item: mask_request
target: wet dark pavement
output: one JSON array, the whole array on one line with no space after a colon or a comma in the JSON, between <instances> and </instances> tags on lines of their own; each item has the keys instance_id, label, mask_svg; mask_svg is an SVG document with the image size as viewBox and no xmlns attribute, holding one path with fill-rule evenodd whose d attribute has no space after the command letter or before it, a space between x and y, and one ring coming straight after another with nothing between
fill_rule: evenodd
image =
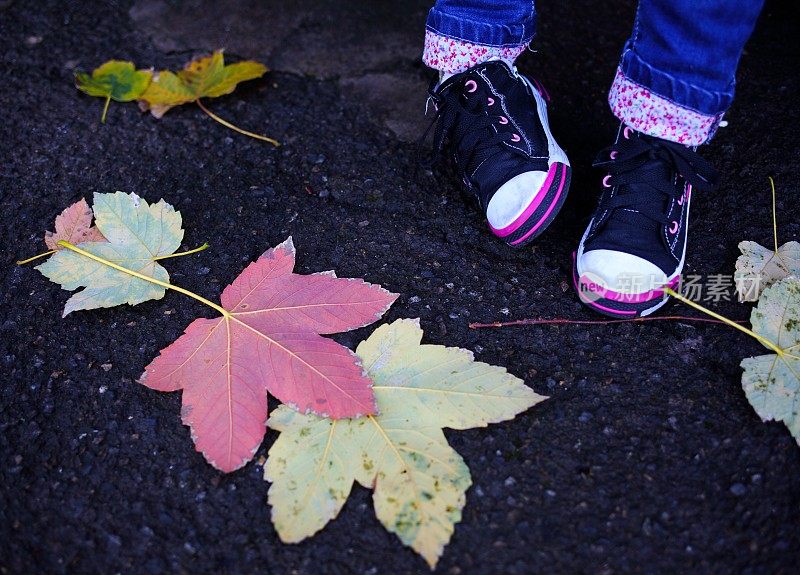
<instances>
[{"instance_id":1,"label":"wet dark pavement","mask_svg":"<svg viewBox=\"0 0 800 575\"><path fill-rule=\"evenodd\" d=\"M356 487L340 517L318 535L299 545L281 545L271 525L260 464L276 434L269 432L253 463L226 477L205 463L180 420L180 395L157 393L133 382L149 361L205 309L177 294L137 306L60 316L68 294L16 259L44 250L41 236L64 206L95 192L132 191L152 202L162 197L183 213L187 249L208 241L211 250L169 262L172 281L212 299L259 253L293 235L301 273L333 269L342 277L363 277L402 295L385 318L419 317L429 342L469 348L483 361L505 366L550 399L509 423L446 435L473 471L464 517L438 566L439 573L794 573L800 561L800 449L782 424L760 422L741 391L741 358L761 353L760 345L725 327L685 322L598 326L535 326L489 330L469 330L468 323L535 317L597 319L579 304L570 286L570 257L593 206L600 175L589 167L596 152L608 144L616 127L604 98L634 13L633 3L538 2L540 30L533 53L525 53L519 67L541 79L553 97L550 123L575 167L572 192L559 220L533 247L513 251L496 242L446 172L414 172L429 74L419 61L426 3L225 1L139 2L0 2L2 105L0 192L3 206L0 329L0 573L425 573L426 565L375 520L369 491ZM768 2L738 75L738 95L725 127L703 154L723 173L718 190L698 197L692 214L688 274L732 274L739 240L772 241L768 174L777 182L780 239L797 239L800 174L798 9L788 2ZM220 47L232 59L259 58L273 70L264 79L243 85L232 95L208 103L213 111L243 127L277 137L284 145L277 149L228 131L191 106L170 111L160 121L141 114L134 104L112 104L107 125L99 124L102 101L79 94L72 84L73 68L90 69L111 58L131 59L143 67L176 68L195 54ZM709 306L734 319L748 318L750 306L722 300ZM352 348L371 331L368 327L336 338ZM677 304L669 311L695 315Z\"/></svg>"}]
</instances>

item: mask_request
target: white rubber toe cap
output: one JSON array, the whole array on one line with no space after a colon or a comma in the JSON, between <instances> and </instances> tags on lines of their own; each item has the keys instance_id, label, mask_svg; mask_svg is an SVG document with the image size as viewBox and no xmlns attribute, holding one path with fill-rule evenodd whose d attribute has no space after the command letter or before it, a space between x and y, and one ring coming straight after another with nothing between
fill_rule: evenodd
<instances>
[{"instance_id":1,"label":"white rubber toe cap","mask_svg":"<svg viewBox=\"0 0 800 575\"><path fill-rule=\"evenodd\" d=\"M549 172L539 171L530 171L517 175L501 186L491 199L487 208L487 221L494 229L502 229L514 223L523 213L541 191Z\"/></svg>"},{"instance_id":2,"label":"white rubber toe cap","mask_svg":"<svg viewBox=\"0 0 800 575\"><path fill-rule=\"evenodd\" d=\"M592 280L615 292L631 294L647 292L667 283L668 279L665 273L658 267L652 263L640 257L628 253L602 249L598 249L583 253L578 262L578 271L581 276L586 275L590 276Z\"/></svg>"}]
</instances>

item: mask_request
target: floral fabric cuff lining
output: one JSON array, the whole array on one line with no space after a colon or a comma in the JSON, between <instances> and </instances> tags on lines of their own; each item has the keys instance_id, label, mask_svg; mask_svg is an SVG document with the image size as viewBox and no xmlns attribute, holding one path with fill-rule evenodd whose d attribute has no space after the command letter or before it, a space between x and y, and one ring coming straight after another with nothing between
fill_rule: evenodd
<instances>
[{"instance_id":1,"label":"floral fabric cuff lining","mask_svg":"<svg viewBox=\"0 0 800 575\"><path fill-rule=\"evenodd\" d=\"M707 115L679 105L654 93L626 77L619 67L609 93L608 100L613 114L627 125L637 131L653 136L689 146L697 146L708 142L714 134L724 114Z\"/></svg>"},{"instance_id":2,"label":"floral fabric cuff lining","mask_svg":"<svg viewBox=\"0 0 800 575\"><path fill-rule=\"evenodd\" d=\"M508 47L499 47L480 45L440 35L426 29L423 57L424 64L429 67L445 73L459 73L483 62L494 59L501 59L512 65L515 59L526 49L527 45Z\"/></svg>"}]
</instances>

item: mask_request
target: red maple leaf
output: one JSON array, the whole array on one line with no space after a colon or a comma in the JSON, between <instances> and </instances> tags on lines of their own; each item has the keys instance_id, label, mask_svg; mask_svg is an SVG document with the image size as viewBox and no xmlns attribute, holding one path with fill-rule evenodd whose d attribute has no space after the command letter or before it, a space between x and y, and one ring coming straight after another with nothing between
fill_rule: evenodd
<instances>
[{"instance_id":1,"label":"red maple leaf","mask_svg":"<svg viewBox=\"0 0 800 575\"><path fill-rule=\"evenodd\" d=\"M371 384L354 353L345 347L320 335L342 332L367 325L381 317L398 296L378 286L356 279L340 279L332 272L304 275L294 274L295 250L290 237L282 244L266 252L242 272L222 293L221 304L227 314L214 319L195 319L177 340L163 350L146 368L139 382L160 392L182 390L182 421L190 427L197 448L212 465L227 473L239 468L250 460L261 443L266 430L267 392L298 410L336 418L355 417L377 412Z\"/></svg>"}]
</instances>

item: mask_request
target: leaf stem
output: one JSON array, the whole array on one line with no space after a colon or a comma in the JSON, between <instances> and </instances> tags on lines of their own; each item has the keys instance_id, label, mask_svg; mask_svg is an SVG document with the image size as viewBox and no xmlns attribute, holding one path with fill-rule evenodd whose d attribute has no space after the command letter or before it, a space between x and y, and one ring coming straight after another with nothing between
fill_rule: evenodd
<instances>
[{"instance_id":1,"label":"leaf stem","mask_svg":"<svg viewBox=\"0 0 800 575\"><path fill-rule=\"evenodd\" d=\"M48 251L23 260L16 261L16 265L23 265L40 258L48 256L56 252L56 250L50 250Z\"/></svg>"},{"instance_id":2,"label":"leaf stem","mask_svg":"<svg viewBox=\"0 0 800 575\"><path fill-rule=\"evenodd\" d=\"M778 243L777 226L776 203L776 193L773 178L770 176L768 176L771 185L772 201L773 230L774 244L774 250L776 255L778 255L778 249L779 251Z\"/></svg>"},{"instance_id":3,"label":"leaf stem","mask_svg":"<svg viewBox=\"0 0 800 575\"><path fill-rule=\"evenodd\" d=\"M101 118L101 123L104 124L106 123L106 118L111 98L109 94L106 98Z\"/></svg>"},{"instance_id":4,"label":"leaf stem","mask_svg":"<svg viewBox=\"0 0 800 575\"><path fill-rule=\"evenodd\" d=\"M137 278L160 286L166 289L170 289L176 291L194 299L210 307L223 315L226 319L230 318L232 314L219 305L199 295L184 288L167 283L126 268L82 249L64 240L59 240L57 243L63 247L112 268Z\"/></svg>"},{"instance_id":5,"label":"leaf stem","mask_svg":"<svg viewBox=\"0 0 800 575\"><path fill-rule=\"evenodd\" d=\"M749 335L761 343L766 347L774 351L780 357L784 357L785 351L766 338L757 334L751 330L721 315L714 312L674 291L670 288L664 287L663 291L687 305L696 309L724 323Z\"/></svg>"},{"instance_id":6,"label":"leaf stem","mask_svg":"<svg viewBox=\"0 0 800 575\"><path fill-rule=\"evenodd\" d=\"M277 148L280 144L277 140L258 134L244 130L223 119L212 112L202 103L200 99L197 99L196 102L201 109L210 117L221 124L241 134L270 143Z\"/></svg>"},{"instance_id":7,"label":"leaf stem","mask_svg":"<svg viewBox=\"0 0 800 575\"><path fill-rule=\"evenodd\" d=\"M174 253L156 257L152 258L153 261L189 255L200 252L208 248L209 244L206 242L198 247L187 251Z\"/></svg>"},{"instance_id":8,"label":"leaf stem","mask_svg":"<svg viewBox=\"0 0 800 575\"><path fill-rule=\"evenodd\" d=\"M606 325L628 323L642 323L656 321L694 321L704 323L724 324L725 322L719 320L700 317L680 316L657 316L653 317L642 317L611 320L575 320L563 318L547 319L523 319L504 322L484 323L470 323L468 327L472 329L491 328L498 328L522 325ZM737 321L734 323L743 323L743 321Z\"/></svg>"}]
</instances>

